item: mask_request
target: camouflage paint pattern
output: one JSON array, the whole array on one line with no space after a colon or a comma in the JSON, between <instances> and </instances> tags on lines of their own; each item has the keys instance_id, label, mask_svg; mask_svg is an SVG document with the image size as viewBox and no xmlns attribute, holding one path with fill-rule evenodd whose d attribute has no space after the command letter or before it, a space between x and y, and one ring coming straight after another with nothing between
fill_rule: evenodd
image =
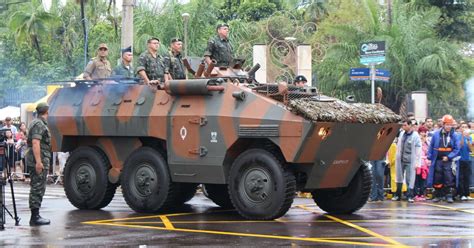
<instances>
[{"instance_id":1,"label":"camouflage paint pattern","mask_svg":"<svg viewBox=\"0 0 474 248\"><path fill-rule=\"evenodd\" d=\"M52 135L54 151L72 151L79 146L92 145L100 147L108 157L112 168L109 173L109 180L116 183L124 162L133 151L143 145L158 147L165 153L173 181L180 182L211 183L226 183L230 162L225 159L234 157L245 150L245 146L239 145L241 141L252 142L259 140L269 140L279 148L288 166L294 166L296 171L304 171L307 175L305 189L328 188L347 186L363 161L382 159L394 138L399 127L397 123L374 124L323 122L313 122L291 112L284 103L262 95L239 82L244 72L237 70L214 68L211 74L222 78L223 83L205 79L183 80L172 80L167 82L163 90L154 90L145 85L114 84L94 85L80 85L76 87L59 89L49 98L50 110L49 124ZM234 98L233 93L245 94L245 99Z\"/></svg>"}]
</instances>

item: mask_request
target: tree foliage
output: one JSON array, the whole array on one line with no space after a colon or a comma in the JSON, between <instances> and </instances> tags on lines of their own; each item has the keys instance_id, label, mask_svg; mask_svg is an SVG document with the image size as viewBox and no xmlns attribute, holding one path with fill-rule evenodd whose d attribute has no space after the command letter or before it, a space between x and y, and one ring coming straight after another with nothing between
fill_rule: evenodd
<instances>
[{"instance_id":1,"label":"tree foliage","mask_svg":"<svg viewBox=\"0 0 474 248\"><path fill-rule=\"evenodd\" d=\"M392 15L389 19L387 6L378 4L378 0L214 0L192 0L182 5L175 0L168 0L163 3L156 1L137 1L134 11L134 40L133 51L136 56L146 49L146 40L153 36L161 39L160 53L166 53L171 38L176 37L184 38L185 24L188 31L188 55L201 57L206 47L208 39L214 35L217 22L228 22L231 28L230 37L236 56L246 58L250 65L253 44L275 45L275 40L281 41L290 36L296 38L295 42L311 44L313 51L313 72L317 79L316 84L323 93L341 98L351 94L361 101L370 100L370 86L365 82L349 82L348 72L351 67L361 67L359 60L359 47L361 42L373 40L386 40L388 49L386 62L379 67L391 70L392 76L390 83L378 83L385 93L383 103L397 111L407 93L413 90L427 89L434 116L447 112L461 116L465 112L462 83L472 75L473 60L460 56L458 41L472 41L474 21L471 1L461 1L466 5L455 5L449 0L393 0ZM109 47L109 58L113 66L119 60L120 51L121 16L113 1L84 0L87 40L84 35L79 1L66 1L65 5L59 5L60 1L55 0L50 13L44 12L39 0L34 0L27 3L12 5L9 11L0 15L6 22L0 22L0 49L4 56L0 57L0 88L20 87L26 88L54 80L72 79L83 71L85 60L84 52L85 44L89 44L87 58L94 57L98 43L106 42ZM286 44L270 54L287 53L292 45ZM271 61L281 66L285 63L273 56ZM181 15L186 12L191 15L186 24Z\"/></svg>"},{"instance_id":2,"label":"tree foliage","mask_svg":"<svg viewBox=\"0 0 474 248\"><path fill-rule=\"evenodd\" d=\"M367 101L370 97L370 85L362 83L350 81L347 74L350 68L359 67L359 47L362 42L374 40L385 40L387 49L386 61L381 67L389 69L392 74L390 83L379 83L385 94L383 103L395 110L399 108L407 93L416 90L428 90L430 102L437 108L432 108L432 114L452 113L459 116L465 115L465 109L460 108L465 100L459 97L462 93L462 84L469 75L469 65L460 55L458 46L448 41L437 37L436 28L441 14L439 8L432 7L424 10L412 10L409 5L397 1L393 7L393 24L384 23L380 17L381 9L371 0L360 1L360 7L364 10L361 17L362 23L354 23L350 20L342 24L324 23L325 32L320 33L321 39L335 41L329 47L323 60L317 68L321 88L324 92L343 97L349 94L355 95L361 101Z\"/></svg>"}]
</instances>

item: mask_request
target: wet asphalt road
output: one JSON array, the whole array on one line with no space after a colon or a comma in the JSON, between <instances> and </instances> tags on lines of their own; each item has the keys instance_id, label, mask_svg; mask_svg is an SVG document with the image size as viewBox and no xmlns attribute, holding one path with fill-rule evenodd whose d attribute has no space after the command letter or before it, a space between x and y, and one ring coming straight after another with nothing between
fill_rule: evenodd
<instances>
[{"instance_id":1,"label":"wet asphalt road","mask_svg":"<svg viewBox=\"0 0 474 248\"><path fill-rule=\"evenodd\" d=\"M151 246L293 246L341 246L362 247L371 246L380 247L387 246L398 247L405 246L428 247L474 247L474 201L464 202L434 204L429 201L409 205L405 202L367 203L363 209L352 215L325 215L314 203L311 199L297 198L290 211L283 217L274 221L250 221L244 220L232 210L222 210L201 194L197 194L190 202L180 209L174 209L172 213L148 214L137 214L130 210L119 192L109 206L100 211L88 211L76 210L65 197L61 186L49 184L41 213L43 217L50 218L52 222L50 226L32 227L28 225L30 215L28 207L28 185L17 183L15 187L19 213L22 219L19 226L14 226L14 222L8 216L4 231L0 231L0 247L13 246L136 246L144 245ZM7 207L11 208L10 200Z\"/></svg>"}]
</instances>

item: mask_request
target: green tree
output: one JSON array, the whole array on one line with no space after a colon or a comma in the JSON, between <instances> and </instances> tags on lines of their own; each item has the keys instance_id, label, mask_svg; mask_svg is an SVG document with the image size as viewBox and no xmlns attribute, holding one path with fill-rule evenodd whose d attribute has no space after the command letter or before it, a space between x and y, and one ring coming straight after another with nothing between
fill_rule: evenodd
<instances>
[{"instance_id":1,"label":"green tree","mask_svg":"<svg viewBox=\"0 0 474 248\"><path fill-rule=\"evenodd\" d=\"M14 32L15 36L15 40L18 45L25 43L29 46L37 51L41 63L43 60L43 56L42 49L40 43L41 37L45 37L49 32L56 19L50 14L44 11L42 7L38 2L34 0L30 3L26 4L21 8L15 12L10 16L9 24L9 28Z\"/></svg>"},{"instance_id":2,"label":"green tree","mask_svg":"<svg viewBox=\"0 0 474 248\"><path fill-rule=\"evenodd\" d=\"M396 1L393 10L393 25L387 25L380 16L381 11L375 2L371 0L361 1L364 16L360 18L364 23L328 24L322 38L333 42L319 66L317 70L323 92L333 94L340 97L350 94L356 95L359 100L370 99L370 87L361 83L350 82L347 73L351 67L360 67L359 60L359 47L362 42L373 40L386 40L387 46L387 54L384 66L392 72L391 83L378 85L384 89L385 94L384 103L393 109L398 110L406 93L414 90L427 89L429 93L429 99L434 102L439 102L444 108L435 111L457 111L453 106L453 99L459 99L462 89L462 82L468 76L469 67L465 61L458 53L459 48L455 45L437 37L435 30L440 13L436 7L421 11L411 11L408 5ZM460 115L465 110L460 110Z\"/></svg>"},{"instance_id":3,"label":"green tree","mask_svg":"<svg viewBox=\"0 0 474 248\"><path fill-rule=\"evenodd\" d=\"M272 3L267 0L244 0L242 4L239 6L238 13L240 17L241 18L247 21L258 21L266 18L272 15L277 9L277 8L276 4Z\"/></svg>"},{"instance_id":4,"label":"green tree","mask_svg":"<svg viewBox=\"0 0 474 248\"><path fill-rule=\"evenodd\" d=\"M474 38L474 2L471 0L407 0L414 8L423 10L434 6L440 9L441 13L438 19L436 30L440 36L461 41L471 42Z\"/></svg>"}]
</instances>

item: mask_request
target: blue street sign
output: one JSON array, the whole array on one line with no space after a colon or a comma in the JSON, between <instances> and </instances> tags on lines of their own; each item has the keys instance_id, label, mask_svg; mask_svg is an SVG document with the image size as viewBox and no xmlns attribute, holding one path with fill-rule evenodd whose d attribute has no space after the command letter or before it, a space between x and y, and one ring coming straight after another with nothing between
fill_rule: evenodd
<instances>
[{"instance_id":1,"label":"blue street sign","mask_svg":"<svg viewBox=\"0 0 474 248\"><path fill-rule=\"evenodd\" d=\"M388 82L390 79L391 74L390 71L382 69L376 69L375 81L376 80Z\"/></svg>"},{"instance_id":2,"label":"blue street sign","mask_svg":"<svg viewBox=\"0 0 474 248\"><path fill-rule=\"evenodd\" d=\"M350 79L350 80L355 81L360 81L369 80L370 76L370 69L368 68L351 68L349 73Z\"/></svg>"}]
</instances>

